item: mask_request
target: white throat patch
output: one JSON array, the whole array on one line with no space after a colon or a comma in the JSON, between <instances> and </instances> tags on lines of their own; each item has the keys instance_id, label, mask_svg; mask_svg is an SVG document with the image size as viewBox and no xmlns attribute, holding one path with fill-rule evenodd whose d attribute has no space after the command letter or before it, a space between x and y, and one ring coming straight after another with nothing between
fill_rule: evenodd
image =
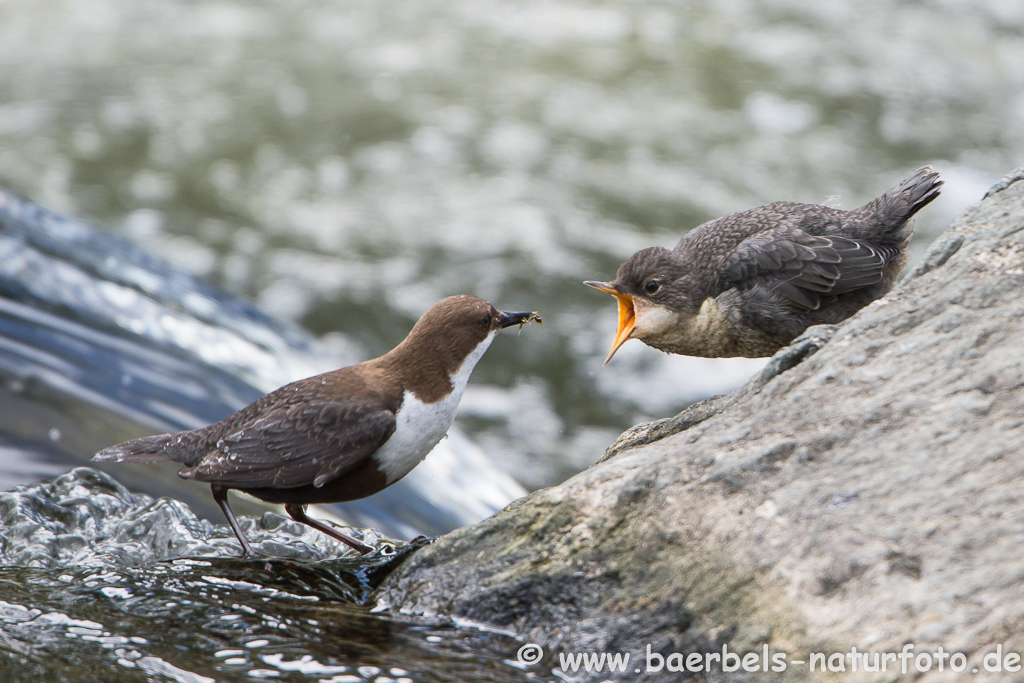
<instances>
[{"instance_id":1,"label":"white throat patch","mask_svg":"<svg viewBox=\"0 0 1024 683\"><path fill-rule=\"evenodd\" d=\"M418 465L445 435L452 424L458 406L473 369L490 345L499 330L494 330L468 355L451 379L453 388L451 392L439 401L432 403L425 403L408 390L404 393L402 406L396 417L396 429L392 436L376 453L378 467L385 474L388 486L402 478Z\"/></svg>"},{"instance_id":2,"label":"white throat patch","mask_svg":"<svg viewBox=\"0 0 1024 683\"><path fill-rule=\"evenodd\" d=\"M657 304L645 304L643 305L635 305L635 337L640 338L660 336L678 324L678 315L667 307Z\"/></svg>"}]
</instances>

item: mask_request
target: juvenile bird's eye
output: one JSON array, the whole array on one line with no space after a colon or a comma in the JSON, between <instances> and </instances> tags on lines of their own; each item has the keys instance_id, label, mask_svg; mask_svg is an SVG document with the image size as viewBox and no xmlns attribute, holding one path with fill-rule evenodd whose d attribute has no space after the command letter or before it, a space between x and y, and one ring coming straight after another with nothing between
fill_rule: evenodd
<instances>
[{"instance_id":1,"label":"juvenile bird's eye","mask_svg":"<svg viewBox=\"0 0 1024 683\"><path fill-rule=\"evenodd\" d=\"M661 285L657 280L649 280L644 286L644 290L649 294L654 294L660 289Z\"/></svg>"},{"instance_id":2,"label":"juvenile bird's eye","mask_svg":"<svg viewBox=\"0 0 1024 683\"><path fill-rule=\"evenodd\" d=\"M492 314L489 313L485 316L484 321L484 326L486 327L490 327L492 323L493 317L492 319Z\"/></svg>"}]
</instances>

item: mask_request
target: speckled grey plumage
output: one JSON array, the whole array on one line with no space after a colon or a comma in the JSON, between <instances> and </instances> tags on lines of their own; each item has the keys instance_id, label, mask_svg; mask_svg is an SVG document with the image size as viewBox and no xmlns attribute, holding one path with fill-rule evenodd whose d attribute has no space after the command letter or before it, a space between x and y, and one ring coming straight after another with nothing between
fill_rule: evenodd
<instances>
[{"instance_id":1,"label":"speckled grey plumage","mask_svg":"<svg viewBox=\"0 0 1024 683\"><path fill-rule=\"evenodd\" d=\"M812 204L777 202L725 216L693 228L672 250L656 247L639 251L622 265L610 287L642 306L665 308L675 316L672 326L646 336L633 335L651 346L667 352L695 356L769 356L813 324L837 324L890 290L907 260L906 247L912 236L914 214L937 197L942 183L937 172L927 165L865 206L848 211Z\"/></svg>"}]
</instances>

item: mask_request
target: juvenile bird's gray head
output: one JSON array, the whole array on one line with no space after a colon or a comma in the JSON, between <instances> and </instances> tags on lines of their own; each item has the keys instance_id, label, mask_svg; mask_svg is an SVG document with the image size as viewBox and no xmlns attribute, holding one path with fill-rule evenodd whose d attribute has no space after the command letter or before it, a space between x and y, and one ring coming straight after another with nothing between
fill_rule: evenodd
<instances>
[{"instance_id":1,"label":"juvenile bird's gray head","mask_svg":"<svg viewBox=\"0 0 1024 683\"><path fill-rule=\"evenodd\" d=\"M648 341L657 338L678 326L680 319L697 314L701 303L693 298L693 283L685 274L680 278L680 272L685 272L677 253L661 247L654 247L638 251L619 267L615 280L608 282L585 281L585 284L615 296L618 303L619 317L618 329L611 348L604 362L608 363L623 343L632 338Z\"/></svg>"}]
</instances>

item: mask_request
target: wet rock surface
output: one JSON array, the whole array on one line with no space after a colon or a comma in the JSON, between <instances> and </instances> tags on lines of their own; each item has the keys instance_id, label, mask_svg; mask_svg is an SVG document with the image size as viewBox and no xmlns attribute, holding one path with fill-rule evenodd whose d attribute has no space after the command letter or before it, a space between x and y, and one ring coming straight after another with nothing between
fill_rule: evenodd
<instances>
[{"instance_id":1,"label":"wet rock surface","mask_svg":"<svg viewBox=\"0 0 1024 683\"><path fill-rule=\"evenodd\" d=\"M397 545L362 529L362 538L380 549L364 558L322 534L273 513L240 520L254 548L267 557L241 559L237 542L226 525L211 525L178 501L134 495L102 472L81 467L49 482L0 493L0 667L4 681L243 681L258 678L291 681L496 681L539 680L538 673L506 663L520 645L510 635L458 625L446 618L404 617L375 613L365 603L384 576L427 540Z\"/></svg>"},{"instance_id":2,"label":"wet rock surface","mask_svg":"<svg viewBox=\"0 0 1024 683\"><path fill-rule=\"evenodd\" d=\"M663 656L720 651L784 653L785 671L743 670L709 675L715 680L819 679L808 671L811 653L898 653L911 643L913 656L928 653L930 668L920 680L947 680L952 653L962 653L967 672L987 672L985 656L1001 646L1002 655L1024 652L1024 582L1019 549L1024 546L1024 497L1019 493L1024 461L1024 170L1019 168L955 221L901 286L835 330L816 328L774 358L766 370L738 392L699 403L678 416L630 430L611 448L603 461L561 485L536 492L477 525L457 530L418 552L385 581L379 597L397 611L454 614L513 629L525 640L544 645L551 666L557 653L631 652L637 668L646 670L646 647ZM836 676L851 675L852 656L826 659ZM633 664L626 673L590 673L581 678L634 680ZM664 667L643 680L682 680L686 675ZM900 659L882 673L858 673L870 680L899 677ZM946 655L944 674L938 670L939 647ZM926 664L910 659L909 675Z\"/></svg>"}]
</instances>

